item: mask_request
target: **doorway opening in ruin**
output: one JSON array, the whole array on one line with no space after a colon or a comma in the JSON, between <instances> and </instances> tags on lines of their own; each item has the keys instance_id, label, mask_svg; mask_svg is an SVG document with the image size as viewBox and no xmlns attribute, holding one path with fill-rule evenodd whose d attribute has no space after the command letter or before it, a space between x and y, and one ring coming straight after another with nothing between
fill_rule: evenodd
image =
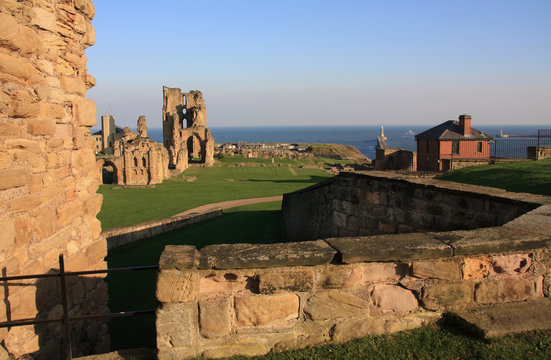
<instances>
[{"instance_id":1,"label":"doorway opening in ruin","mask_svg":"<svg viewBox=\"0 0 551 360\"><path fill-rule=\"evenodd\" d=\"M205 159L204 158L204 153L202 150L201 141L199 137L195 134L193 134L187 139L188 159L189 163L204 163Z\"/></svg>"},{"instance_id":2,"label":"doorway opening in ruin","mask_svg":"<svg viewBox=\"0 0 551 360\"><path fill-rule=\"evenodd\" d=\"M113 163L109 162L105 162L102 166L102 183L105 184L117 184L118 182L117 173L117 169L115 165Z\"/></svg>"}]
</instances>

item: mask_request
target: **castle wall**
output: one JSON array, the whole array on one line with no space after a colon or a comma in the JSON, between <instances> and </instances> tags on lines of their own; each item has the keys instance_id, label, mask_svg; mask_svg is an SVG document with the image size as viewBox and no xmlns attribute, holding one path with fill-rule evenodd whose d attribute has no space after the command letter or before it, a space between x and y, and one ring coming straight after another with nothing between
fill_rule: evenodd
<instances>
[{"instance_id":1,"label":"castle wall","mask_svg":"<svg viewBox=\"0 0 551 360\"><path fill-rule=\"evenodd\" d=\"M498 226L534 208L535 204L525 201L531 196L510 194L503 196L504 190L491 189L481 190L477 187L470 187L474 190L466 191L463 185L419 178L404 177L396 174L374 172L358 173L342 173L328 181L284 196L282 210L288 241L314 240L327 237L344 236L357 236L434 231L443 231Z\"/></svg>"},{"instance_id":2,"label":"castle wall","mask_svg":"<svg viewBox=\"0 0 551 360\"><path fill-rule=\"evenodd\" d=\"M95 33L90 21L94 15L94 6L90 0L63 1L59 0L22 1L14 0L1 0L0 6L0 268L5 276L42 273L59 270L58 255L63 253L67 271L105 269L106 241L100 236L101 226L96 216L101 207L102 197L96 193L99 183L90 128L96 124L96 107L93 101L85 98L86 91L95 84L95 79L87 74L84 50L94 43ZM58 280L24 280L3 287L4 300L0 302L0 321L40 317L61 317L61 303ZM46 325L0 328L0 339L7 350L16 357L27 354L46 359L58 358L62 353L62 323ZM68 287L71 313L80 315L106 312L107 290L102 277L70 277ZM74 321L72 328L75 355L109 350L109 342L106 325L99 321Z\"/></svg>"}]
</instances>

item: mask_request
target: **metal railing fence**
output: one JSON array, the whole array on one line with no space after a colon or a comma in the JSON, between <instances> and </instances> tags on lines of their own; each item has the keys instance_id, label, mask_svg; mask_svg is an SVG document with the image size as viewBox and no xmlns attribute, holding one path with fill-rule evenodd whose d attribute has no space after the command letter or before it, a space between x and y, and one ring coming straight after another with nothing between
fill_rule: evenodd
<instances>
[{"instance_id":1,"label":"metal railing fence","mask_svg":"<svg viewBox=\"0 0 551 360\"><path fill-rule=\"evenodd\" d=\"M8 281L35 279L50 278L56 277L60 279L61 289L61 295L63 310L63 317L59 318L43 319L32 318L12 320L4 322L0 322L0 328L50 323L55 322L63 322L64 326L64 346L67 360L72 360L71 325L71 321L82 320L88 320L97 318L114 317L121 317L155 313L156 309L151 309L131 311L125 311L109 313L74 316L69 316L67 288L67 283L66 278L72 276L76 276L123 272L137 271L158 270L159 266L155 265L134 267L106 269L102 270L94 270L74 272L69 272L65 271L64 259L62 253L59 256L59 266L60 268L58 273L53 273L29 275L9 276L0 277L0 282L3 282L4 286L9 286Z\"/></svg>"}]
</instances>

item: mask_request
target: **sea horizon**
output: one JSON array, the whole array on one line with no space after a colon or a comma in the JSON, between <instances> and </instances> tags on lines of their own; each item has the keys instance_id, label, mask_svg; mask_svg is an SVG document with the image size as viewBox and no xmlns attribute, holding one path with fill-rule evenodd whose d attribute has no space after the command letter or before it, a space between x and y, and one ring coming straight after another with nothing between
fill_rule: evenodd
<instances>
[{"instance_id":1,"label":"sea horizon","mask_svg":"<svg viewBox=\"0 0 551 360\"><path fill-rule=\"evenodd\" d=\"M295 125L291 126L221 126L209 127L216 143L240 142L259 143L272 143L276 142L287 143L333 143L345 145L351 145L357 148L362 154L371 159L375 159L375 148L377 144L377 137L381 132L381 125L352 125L334 126L322 125L318 126L312 125ZM388 147L416 151L415 136L435 125L389 125L384 127L384 133L387 138L386 143ZM521 135L536 135L538 130L546 127L539 125L524 125L502 126L491 125L493 126L473 126L477 129L489 135L494 137L502 130L504 134ZM148 136L159 143L163 143L163 128L148 128Z\"/></svg>"}]
</instances>

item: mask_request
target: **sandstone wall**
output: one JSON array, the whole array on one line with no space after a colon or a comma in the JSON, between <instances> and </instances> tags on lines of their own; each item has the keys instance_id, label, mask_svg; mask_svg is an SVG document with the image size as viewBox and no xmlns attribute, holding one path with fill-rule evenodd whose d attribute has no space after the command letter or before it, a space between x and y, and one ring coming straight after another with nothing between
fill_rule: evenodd
<instances>
[{"instance_id":1,"label":"sandstone wall","mask_svg":"<svg viewBox=\"0 0 551 360\"><path fill-rule=\"evenodd\" d=\"M89 128L96 124L96 108L94 102L85 98L85 91L95 84L95 79L87 74L84 50L94 43L95 33L90 21L94 15L94 6L90 0L1 0L0 5L0 266L4 275L38 274L58 270L58 254L65 254L66 270L105 269L106 241L100 236L101 226L96 217L102 202L102 197L96 193L99 182ZM61 316L61 305L58 281L37 280L33 281L20 281L4 288L5 299L0 302L0 321L37 317L42 318ZM6 349L15 356L28 354L47 359L57 358L61 353L61 324L55 323L47 326L0 328L0 336ZM69 279L71 315L106 312L107 294L103 279L95 277ZM96 352L108 349L109 344L106 326L94 321L81 321L73 323L74 354Z\"/></svg>"},{"instance_id":2,"label":"sandstone wall","mask_svg":"<svg viewBox=\"0 0 551 360\"><path fill-rule=\"evenodd\" d=\"M158 359L180 359L199 356L220 357L239 355L251 356L333 342L337 343L368 335L396 332L415 328L439 319L443 312L478 308L485 305L530 300L550 296L551 272L551 205L545 205L503 226L469 231L372 236L265 245L240 244L207 246L198 251L193 246L168 246L161 256L157 287L157 297L161 304L156 313Z\"/></svg>"},{"instance_id":3,"label":"sandstone wall","mask_svg":"<svg viewBox=\"0 0 551 360\"><path fill-rule=\"evenodd\" d=\"M282 210L288 241L313 240L328 237L404 233L431 231L443 231L498 226L536 207L542 200L535 195L506 193L504 190L485 188L378 172L350 173L345 172L326 182L284 196Z\"/></svg>"}]
</instances>

